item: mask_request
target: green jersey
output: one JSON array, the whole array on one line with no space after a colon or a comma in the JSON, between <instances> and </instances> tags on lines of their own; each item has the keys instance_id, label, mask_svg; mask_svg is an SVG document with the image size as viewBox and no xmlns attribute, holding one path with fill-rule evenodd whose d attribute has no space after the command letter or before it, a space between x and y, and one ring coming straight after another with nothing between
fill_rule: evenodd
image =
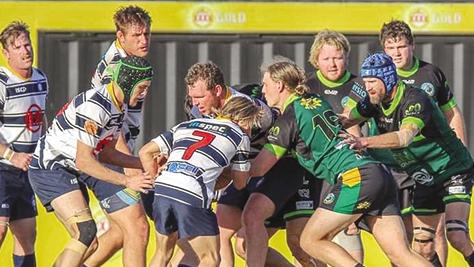
<instances>
[{"instance_id":1,"label":"green jersey","mask_svg":"<svg viewBox=\"0 0 474 267\"><path fill-rule=\"evenodd\" d=\"M440 183L455 175L467 172L473 165L473 161L468 150L456 136L454 132L449 126L441 110L431 97L421 90L406 85L402 82L398 82L396 94L392 102L387 105L372 105L368 97L359 103L356 108L360 115L367 118L375 118L377 131L382 134L399 130L403 124L412 123L416 124L421 131L407 148L391 149L393 159L400 168L410 174L418 183L429 185Z\"/></svg>"},{"instance_id":2,"label":"green jersey","mask_svg":"<svg viewBox=\"0 0 474 267\"><path fill-rule=\"evenodd\" d=\"M267 143L263 147L275 155L280 157L289 152L293 153L296 157L300 164L316 177L327 180L329 183L334 184L340 174L346 171L366 164L375 162L373 159L365 155L361 155L348 147L348 145L342 143L342 139L338 137L338 133L342 130L342 125L328 103L317 95L313 94L308 94L302 97L294 94L286 101L281 115L277 119L267 135Z\"/></svg>"}]
</instances>

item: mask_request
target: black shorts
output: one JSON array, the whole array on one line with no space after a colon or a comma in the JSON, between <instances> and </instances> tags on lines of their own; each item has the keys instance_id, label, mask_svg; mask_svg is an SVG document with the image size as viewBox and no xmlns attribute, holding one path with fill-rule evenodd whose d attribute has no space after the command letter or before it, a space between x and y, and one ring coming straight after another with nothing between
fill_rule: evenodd
<instances>
[{"instance_id":1,"label":"black shorts","mask_svg":"<svg viewBox=\"0 0 474 267\"><path fill-rule=\"evenodd\" d=\"M249 180L249 182L246 187L240 190L236 189L232 184L227 187L220 195L218 199L217 203L223 205L227 205L239 208L239 209L243 210L244 207L251 193L254 192L258 185L263 182L264 177L257 177ZM282 214L278 214L270 217L265 220L265 226L269 228L277 228L281 229L285 228L285 222Z\"/></svg>"},{"instance_id":2,"label":"black shorts","mask_svg":"<svg viewBox=\"0 0 474 267\"><path fill-rule=\"evenodd\" d=\"M409 175L405 172L400 170L391 169L392 176L393 176L398 189L398 195L399 203L401 211L401 215L404 216L411 215L414 210L413 206L413 202L415 183L414 179Z\"/></svg>"},{"instance_id":3,"label":"black shorts","mask_svg":"<svg viewBox=\"0 0 474 267\"><path fill-rule=\"evenodd\" d=\"M153 206L153 214L156 231L164 235L169 235L177 231L179 239L190 238L200 236L215 236L219 234L217 223L217 218L211 209L199 208L184 204L164 196L159 196L155 195Z\"/></svg>"},{"instance_id":4,"label":"black shorts","mask_svg":"<svg viewBox=\"0 0 474 267\"><path fill-rule=\"evenodd\" d=\"M9 217L10 221L27 218L31 218L37 216L37 211L35 197L28 179L28 173L12 166L0 163L0 216Z\"/></svg>"},{"instance_id":5,"label":"black shorts","mask_svg":"<svg viewBox=\"0 0 474 267\"><path fill-rule=\"evenodd\" d=\"M310 217L318 205L319 199L319 194L321 187L321 183L315 180L313 176L308 173L302 166L300 166L296 159L290 158L284 158L279 160L275 166L265 175L265 179L258 185L255 191L268 197L275 205L275 214L282 214L285 220L289 220L301 217Z\"/></svg>"},{"instance_id":6,"label":"black shorts","mask_svg":"<svg viewBox=\"0 0 474 267\"><path fill-rule=\"evenodd\" d=\"M89 201L86 186L82 182L78 181L79 173L75 171L64 168L57 168L53 170L35 169L29 168L28 175L33 190L36 194L47 211L50 212L54 210L50 204L56 198L72 191L77 190L81 191L86 201Z\"/></svg>"},{"instance_id":7,"label":"black shorts","mask_svg":"<svg viewBox=\"0 0 474 267\"><path fill-rule=\"evenodd\" d=\"M389 171L383 164L367 164L356 168L351 169L340 174L335 184L331 186L324 193L320 207L326 209L339 213L346 214L361 214L373 216L388 215L400 215L400 211L397 196L396 186L394 180Z\"/></svg>"},{"instance_id":8,"label":"black shorts","mask_svg":"<svg viewBox=\"0 0 474 267\"><path fill-rule=\"evenodd\" d=\"M463 174L455 175L446 181L430 186L417 183L414 192L414 213L417 215L430 215L444 213L446 204L457 202L461 202L470 203L473 183L472 179L474 178L474 169L472 169L468 172Z\"/></svg>"}]
</instances>

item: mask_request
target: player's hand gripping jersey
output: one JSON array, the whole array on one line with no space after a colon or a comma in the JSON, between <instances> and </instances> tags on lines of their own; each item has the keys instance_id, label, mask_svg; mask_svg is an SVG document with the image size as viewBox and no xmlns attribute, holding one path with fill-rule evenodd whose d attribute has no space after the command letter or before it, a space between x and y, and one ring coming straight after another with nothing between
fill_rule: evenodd
<instances>
[{"instance_id":1,"label":"player's hand gripping jersey","mask_svg":"<svg viewBox=\"0 0 474 267\"><path fill-rule=\"evenodd\" d=\"M169 131L152 140L159 146L161 152L169 155L165 170L157 177L155 187L155 195L167 197L188 205L201 208L209 208L214 194L214 187L217 179L225 167L230 165L233 170L247 171L251 168L248 160L250 145L249 137L235 124L227 120L202 118L180 123Z\"/></svg>"},{"instance_id":2,"label":"player's hand gripping jersey","mask_svg":"<svg viewBox=\"0 0 474 267\"><path fill-rule=\"evenodd\" d=\"M30 167L36 169L54 169L61 166L69 168L76 169L75 164L77 145L77 140L95 149L95 153L99 153L108 142L117 138L123 123L124 112L126 112L126 105L119 107L113 94L113 90L110 84L97 88L91 89L78 95L68 103L59 111L47 132L40 140L34 154Z\"/></svg>"}]
</instances>

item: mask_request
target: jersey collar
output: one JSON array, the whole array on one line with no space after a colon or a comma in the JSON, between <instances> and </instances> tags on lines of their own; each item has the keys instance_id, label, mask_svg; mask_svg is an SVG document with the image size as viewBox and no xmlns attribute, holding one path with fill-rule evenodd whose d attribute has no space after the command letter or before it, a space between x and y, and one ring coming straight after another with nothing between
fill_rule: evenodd
<instances>
[{"instance_id":1,"label":"jersey collar","mask_svg":"<svg viewBox=\"0 0 474 267\"><path fill-rule=\"evenodd\" d=\"M106 88L111 97L113 103L116 107L118 110L122 110L121 106L118 102L114 93L113 85L112 82L108 84L107 83Z\"/></svg>"},{"instance_id":2,"label":"jersey collar","mask_svg":"<svg viewBox=\"0 0 474 267\"><path fill-rule=\"evenodd\" d=\"M283 110L280 112L282 113L284 112L288 105L289 105L297 99L300 97L295 93L292 93L285 101L283 105Z\"/></svg>"},{"instance_id":3,"label":"jersey collar","mask_svg":"<svg viewBox=\"0 0 474 267\"><path fill-rule=\"evenodd\" d=\"M398 76L406 78L407 77L409 77L416 73L419 69L419 60L417 57L413 57L414 63L412 67L408 70L398 69L396 69L397 73Z\"/></svg>"},{"instance_id":4,"label":"jersey collar","mask_svg":"<svg viewBox=\"0 0 474 267\"><path fill-rule=\"evenodd\" d=\"M10 71L12 74L16 76L23 81L29 81L33 76L33 69L31 66L31 70L30 77L26 78L25 78L18 73L7 63L6 65L6 69Z\"/></svg>"},{"instance_id":5,"label":"jersey collar","mask_svg":"<svg viewBox=\"0 0 474 267\"><path fill-rule=\"evenodd\" d=\"M392 114L399 104L404 94L406 86L405 83L399 81L397 85L397 89L396 94L394 98L387 109L385 109L383 105L380 105L385 116L389 116Z\"/></svg>"},{"instance_id":6,"label":"jersey collar","mask_svg":"<svg viewBox=\"0 0 474 267\"><path fill-rule=\"evenodd\" d=\"M341 86L347 82L350 78L351 75L349 71L346 70L345 73L339 80L335 81L331 81L324 77L320 70L319 69L316 73L317 76L321 83L330 88L333 88Z\"/></svg>"},{"instance_id":7,"label":"jersey collar","mask_svg":"<svg viewBox=\"0 0 474 267\"><path fill-rule=\"evenodd\" d=\"M117 50L122 58L127 56L127 54L123 48L122 47L119 41L118 40L117 38L114 43L115 43L115 48L116 46Z\"/></svg>"}]
</instances>

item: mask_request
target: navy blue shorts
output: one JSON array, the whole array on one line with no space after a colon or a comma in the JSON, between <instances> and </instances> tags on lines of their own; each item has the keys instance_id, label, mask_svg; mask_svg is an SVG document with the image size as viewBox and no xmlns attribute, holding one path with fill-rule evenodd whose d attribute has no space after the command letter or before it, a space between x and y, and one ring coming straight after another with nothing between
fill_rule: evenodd
<instances>
[{"instance_id":1,"label":"navy blue shorts","mask_svg":"<svg viewBox=\"0 0 474 267\"><path fill-rule=\"evenodd\" d=\"M36 202L34 196L34 194L28 179L28 173L12 166L0 163L0 216L9 217L11 221L27 218L31 218L37 216Z\"/></svg>"},{"instance_id":2,"label":"navy blue shorts","mask_svg":"<svg viewBox=\"0 0 474 267\"><path fill-rule=\"evenodd\" d=\"M73 170L62 168L58 168L53 170L33 169L29 168L28 175L33 190L37 195L41 202L48 212L50 212L54 210L51 205L51 201L60 196L75 190L81 190L85 199L88 200L87 187L78 180L79 173Z\"/></svg>"},{"instance_id":3,"label":"navy blue shorts","mask_svg":"<svg viewBox=\"0 0 474 267\"><path fill-rule=\"evenodd\" d=\"M169 235L177 231L179 239L185 239L200 236L215 236L219 234L216 215L214 213L211 209L200 208L187 205L163 196L159 196L155 195L153 206L153 215L155 224L155 228L160 234Z\"/></svg>"}]
</instances>

